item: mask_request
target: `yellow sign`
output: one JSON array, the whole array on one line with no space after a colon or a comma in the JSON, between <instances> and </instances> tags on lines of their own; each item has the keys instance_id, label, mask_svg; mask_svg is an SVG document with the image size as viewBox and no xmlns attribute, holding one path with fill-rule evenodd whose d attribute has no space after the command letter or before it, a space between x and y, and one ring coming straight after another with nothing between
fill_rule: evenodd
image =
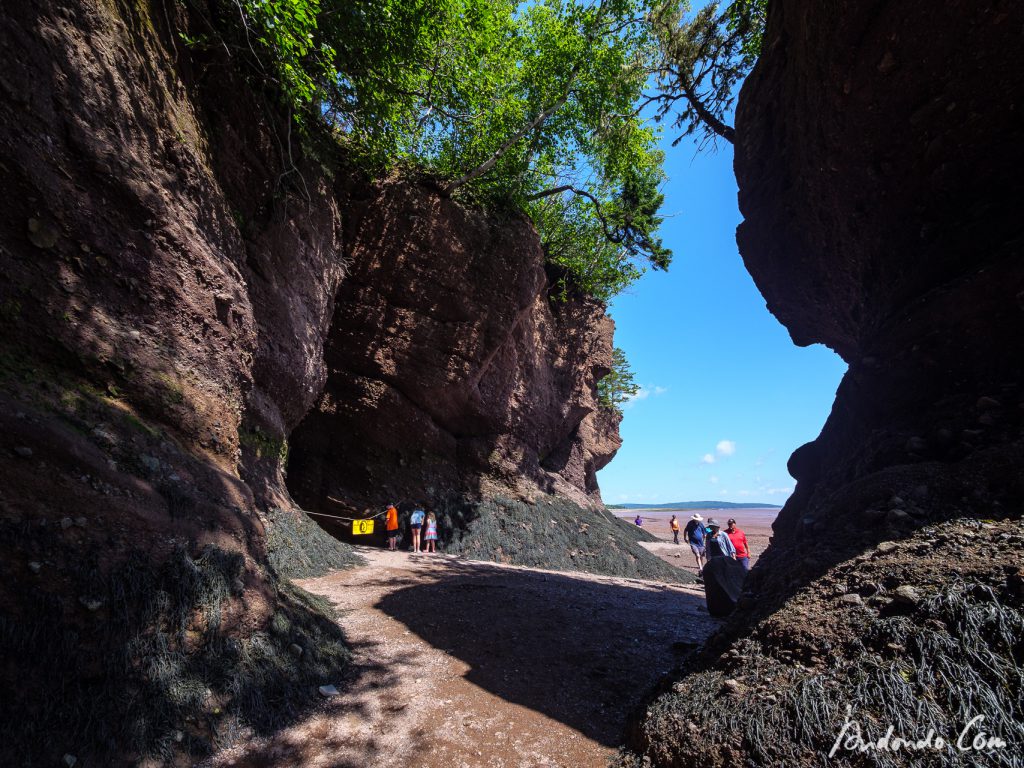
<instances>
[{"instance_id":1,"label":"yellow sign","mask_svg":"<svg viewBox=\"0 0 1024 768\"><path fill-rule=\"evenodd\" d=\"M354 520L352 523L352 531L353 535L361 535L373 533L374 527L374 521L371 519L364 519L360 520Z\"/></svg>"}]
</instances>

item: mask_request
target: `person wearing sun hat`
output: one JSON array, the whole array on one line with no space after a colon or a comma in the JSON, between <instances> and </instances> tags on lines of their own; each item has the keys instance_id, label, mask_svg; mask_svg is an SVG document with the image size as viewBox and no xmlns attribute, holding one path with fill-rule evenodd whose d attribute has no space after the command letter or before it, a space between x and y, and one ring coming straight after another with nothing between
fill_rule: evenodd
<instances>
[{"instance_id":1,"label":"person wearing sun hat","mask_svg":"<svg viewBox=\"0 0 1024 768\"><path fill-rule=\"evenodd\" d=\"M736 550L726 533L722 531L719 522L713 518L708 518L707 525L710 531L707 537L705 547L707 559L710 560L716 557L728 557L732 559L736 559Z\"/></svg>"},{"instance_id":2,"label":"person wearing sun hat","mask_svg":"<svg viewBox=\"0 0 1024 768\"><path fill-rule=\"evenodd\" d=\"M698 576L702 574L704 561L705 549L705 530L702 516L695 512L691 517L684 529L684 537L695 557L698 571Z\"/></svg>"}]
</instances>

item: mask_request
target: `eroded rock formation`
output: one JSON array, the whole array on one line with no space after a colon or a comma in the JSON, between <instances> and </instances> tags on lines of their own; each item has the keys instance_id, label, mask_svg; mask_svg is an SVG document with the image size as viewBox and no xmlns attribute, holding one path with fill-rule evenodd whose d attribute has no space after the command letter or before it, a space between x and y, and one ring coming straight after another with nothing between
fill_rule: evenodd
<instances>
[{"instance_id":1,"label":"eroded rock formation","mask_svg":"<svg viewBox=\"0 0 1024 768\"><path fill-rule=\"evenodd\" d=\"M551 300L540 245L529 222L520 217L475 213L425 190L402 184L385 184L367 207L347 248L350 271L340 290L325 353L329 374L323 396L292 437L288 484L305 508L331 510L328 497L357 505L382 505L391 500L429 502L454 495L535 497L538 493L555 493L585 505L600 500L595 475L619 447L616 421L601 413L596 398L596 381L610 370L613 324L600 305L583 299Z\"/></svg>"},{"instance_id":2,"label":"eroded rock formation","mask_svg":"<svg viewBox=\"0 0 1024 768\"><path fill-rule=\"evenodd\" d=\"M850 366L820 437L796 451L789 462L797 489L778 517L772 544L753 571L748 595L732 624L683 675L667 684L632 730L632 746L658 765L824 765L849 707L877 740L893 722L899 735L922 739L929 729L954 740L973 715L985 715L988 731L1020 745L1020 644L1024 636L1019 567L1024 499L1024 355L1024 261L1021 218L1024 84L1018 65L1024 14L1016 3L804 3L780 0L771 3L763 56L744 86L737 111L735 165L744 220L737 233L743 259L772 310L798 344L825 343L840 353ZM948 764L1009 764L1010 752L961 753L949 747L921 756ZM834 760L855 765L855 754L842 751ZM878 752L877 764L905 758Z\"/></svg>"},{"instance_id":3,"label":"eroded rock formation","mask_svg":"<svg viewBox=\"0 0 1024 768\"><path fill-rule=\"evenodd\" d=\"M306 527L284 481L289 437L305 417L296 446L295 484L316 505L330 492L355 505L382 503L393 494L500 493L521 498L556 492L584 504L600 500L593 474L618 448L617 424L597 417L593 386L610 364L612 326L601 307L583 300L550 303L537 235L523 218L470 211L414 183L372 184L329 150L314 162L304 155L270 95L254 90L219 46L185 46L179 30L200 39L211 16L175 3L15 3L0 26L0 153L6 214L0 218L0 422L4 430L0 500L0 630L3 715L18 734L2 748L18 754L7 763L56 764L65 752L99 764L125 764L144 754L202 753L235 721L266 729L318 680L338 678L346 658L337 631L277 578L352 561L344 549ZM310 546L301 559L267 551L267 527L279 527L278 547Z\"/></svg>"}]
</instances>

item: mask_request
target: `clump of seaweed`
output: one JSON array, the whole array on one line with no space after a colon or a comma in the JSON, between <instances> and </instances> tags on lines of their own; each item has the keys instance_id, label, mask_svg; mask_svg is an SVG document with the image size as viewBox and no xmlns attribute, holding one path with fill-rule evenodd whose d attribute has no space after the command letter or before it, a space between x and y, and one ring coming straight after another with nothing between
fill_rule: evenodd
<instances>
[{"instance_id":1,"label":"clump of seaweed","mask_svg":"<svg viewBox=\"0 0 1024 768\"><path fill-rule=\"evenodd\" d=\"M349 568L364 564L365 560L356 553L353 547L331 536L300 511L295 512L276 508L268 511L267 542L268 559L271 566L279 576L290 578L309 578L322 575L330 570Z\"/></svg>"},{"instance_id":2,"label":"clump of seaweed","mask_svg":"<svg viewBox=\"0 0 1024 768\"><path fill-rule=\"evenodd\" d=\"M753 764L805 766L835 764L837 760L881 768L911 765L1018 766L1019 746L1024 740L1024 614L986 584L957 581L920 603L911 614L870 619L861 638L852 639L853 651L821 672L784 664L769 656L754 652L741 668L743 680L766 682L769 693L749 689L744 696L730 692L725 671L696 669L653 700L631 734L631 751L619 755L618 767L719 765L726 754L742 755ZM931 732L946 742L941 748L845 750L832 759L828 756L847 721L865 741L879 741L891 725L893 735L917 741ZM981 732L1002 739L1006 748L973 749L973 738ZM956 742L969 725L963 744L971 748L962 751Z\"/></svg>"},{"instance_id":3,"label":"clump of seaweed","mask_svg":"<svg viewBox=\"0 0 1024 768\"><path fill-rule=\"evenodd\" d=\"M578 571L672 582L693 581L688 574L667 564L638 545L638 541L657 541L656 537L600 509L586 509L564 499L552 498L531 503L499 498L480 501L450 500L437 505L439 536L445 551L478 559L556 570Z\"/></svg>"},{"instance_id":4,"label":"clump of seaweed","mask_svg":"<svg viewBox=\"0 0 1024 768\"><path fill-rule=\"evenodd\" d=\"M75 754L85 765L122 765L146 756L167 760L177 754L202 755L227 744L243 729L266 733L284 725L316 701L316 685L341 680L351 660L340 629L328 617L331 609L289 582L269 579L275 611L267 626L254 632L240 633L233 622L246 575L243 555L211 546L195 552L179 546L161 564L142 551L132 553L117 567L107 570L75 553L62 552L56 538L48 546L50 567L82 596L77 603L42 591L19 609L0 611L0 674L6 694L0 698L0 717L11 726L0 752L7 756L2 763L29 767L55 765L65 753ZM4 536L24 533L23 526L4 523Z\"/></svg>"}]
</instances>

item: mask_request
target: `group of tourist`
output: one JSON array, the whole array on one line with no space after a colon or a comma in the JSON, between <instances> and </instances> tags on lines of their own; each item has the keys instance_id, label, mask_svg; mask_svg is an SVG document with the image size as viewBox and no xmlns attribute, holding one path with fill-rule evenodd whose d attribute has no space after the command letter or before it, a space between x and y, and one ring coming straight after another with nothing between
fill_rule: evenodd
<instances>
[{"instance_id":1,"label":"group of tourist","mask_svg":"<svg viewBox=\"0 0 1024 768\"><path fill-rule=\"evenodd\" d=\"M713 557L729 557L741 563L746 571L750 569L749 549L745 534L736 524L736 520L731 518L727 522L727 528L723 531L717 521L711 517L705 522L700 513L694 513L683 530L684 537L696 559L698 574L702 574L705 563ZM674 543L679 545L679 520L674 514L670 521L670 527L673 533Z\"/></svg>"},{"instance_id":2,"label":"group of tourist","mask_svg":"<svg viewBox=\"0 0 1024 768\"><path fill-rule=\"evenodd\" d=\"M415 553L427 552L432 553L436 552L436 543L438 538L436 514L432 511L426 512L417 506L412 512L409 518L409 526L412 536L411 551ZM389 551L397 551L400 532L399 514L396 505L390 504L385 513L385 529Z\"/></svg>"}]
</instances>

